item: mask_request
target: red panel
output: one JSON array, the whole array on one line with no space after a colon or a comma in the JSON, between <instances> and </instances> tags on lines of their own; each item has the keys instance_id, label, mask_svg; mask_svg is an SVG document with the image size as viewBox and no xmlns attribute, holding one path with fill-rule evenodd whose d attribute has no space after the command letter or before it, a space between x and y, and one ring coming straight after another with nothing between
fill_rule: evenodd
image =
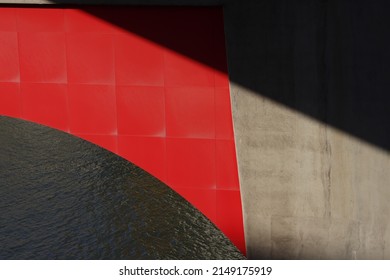
<instances>
[{"instance_id":1,"label":"red panel","mask_svg":"<svg viewBox=\"0 0 390 280\"><path fill-rule=\"evenodd\" d=\"M48 33L19 33L21 80L23 82L62 83L66 83L67 81L66 59L65 48L65 37L64 33L59 33L52 32Z\"/></svg>"},{"instance_id":2,"label":"red panel","mask_svg":"<svg viewBox=\"0 0 390 280\"><path fill-rule=\"evenodd\" d=\"M21 117L70 132L121 155L165 182L185 197L221 228L241 250L245 251L242 217L227 71L222 10L218 8L154 7L94 7L79 10L71 8L0 8L0 114Z\"/></svg>"},{"instance_id":3,"label":"red panel","mask_svg":"<svg viewBox=\"0 0 390 280\"><path fill-rule=\"evenodd\" d=\"M216 71L215 72L215 86L218 87L228 88L229 86L229 81L228 76L226 72Z\"/></svg>"},{"instance_id":4,"label":"red panel","mask_svg":"<svg viewBox=\"0 0 390 280\"><path fill-rule=\"evenodd\" d=\"M207 213L207 217L214 223L218 222L217 221L216 208L216 190L201 189L193 188L176 188L175 191L177 192L193 205L199 210L203 213Z\"/></svg>"},{"instance_id":5,"label":"red panel","mask_svg":"<svg viewBox=\"0 0 390 280\"><path fill-rule=\"evenodd\" d=\"M21 86L23 118L42 124L66 131L68 130L67 105L67 90L66 85L56 84L38 84L22 83Z\"/></svg>"},{"instance_id":6,"label":"red panel","mask_svg":"<svg viewBox=\"0 0 390 280\"><path fill-rule=\"evenodd\" d=\"M115 63L116 69L116 82L120 85L137 85L160 86L164 86L164 62L163 49L159 46L143 38L130 34L117 35L114 42L115 46L115 53L116 59Z\"/></svg>"},{"instance_id":7,"label":"red panel","mask_svg":"<svg viewBox=\"0 0 390 280\"><path fill-rule=\"evenodd\" d=\"M19 71L19 62L18 47L17 32L0 32L0 81L7 82L19 82L20 78Z\"/></svg>"},{"instance_id":8,"label":"red panel","mask_svg":"<svg viewBox=\"0 0 390 280\"><path fill-rule=\"evenodd\" d=\"M203 138L215 139L215 107L214 88L181 87L179 88L166 88L166 112L167 132L167 136L174 137Z\"/></svg>"},{"instance_id":9,"label":"red panel","mask_svg":"<svg viewBox=\"0 0 390 280\"><path fill-rule=\"evenodd\" d=\"M118 129L119 134L147 136L165 136L165 105L164 88L160 87L117 87Z\"/></svg>"},{"instance_id":10,"label":"red panel","mask_svg":"<svg viewBox=\"0 0 390 280\"><path fill-rule=\"evenodd\" d=\"M239 191L233 191L217 190L217 220L216 224L227 236L240 250L240 251L244 253L246 252L245 245L244 233L243 228L243 222L242 211L237 210L242 209L240 193Z\"/></svg>"},{"instance_id":11,"label":"red panel","mask_svg":"<svg viewBox=\"0 0 390 280\"><path fill-rule=\"evenodd\" d=\"M17 9L17 15L18 30L28 32L64 32L64 10L60 9L36 8L32 9Z\"/></svg>"},{"instance_id":12,"label":"red panel","mask_svg":"<svg viewBox=\"0 0 390 280\"><path fill-rule=\"evenodd\" d=\"M149 137L122 136L118 136L118 151L120 155L147 171L161 180L166 181L166 142L165 138Z\"/></svg>"},{"instance_id":13,"label":"red panel","mask_svg":"<svg viewBox=\"0 0 390 280\"><path fill-rule=\"evenodd\" d=\"M216 115L216 139L234 139L233 126L230 99L229 88L215 88L215 93Z\"/></svg>"},{"instance_id":14,"label":"red panel","mask_svg":"<svg viewBox=\"0 0 390 280\"><path fill-rule=\"evenodd\" d=\"M201 188L214 189L216 185L215 170L215 140L197 139L171 139L167 138L167 178L169 185L175 189L177 188L190 187L201 189Z\"/></svg>"},{"instance_id":15,"label":"red panel","mask_svg":"<svg viewBox=\"0 0 390 280\"><path fill-rule=\"evenodd\" d=\"M15 31L17 30L16 25L16 9L12 8L1 8L0 11L0 31Z\"/></svg>"},{"instance_id":16,"label":"red panel","mask_svg":"<svg viewBox=\"0 0 390 280\"><path fill-rule=\"evenodd\" d=\"M237 169L236 154L235 149L235 145L233 140L216 140L216 175L217 189L230 189L239 190L239 183Z\"/></svg>"},{"instance_id":17,"label":"red panel","mask_svg":"<svg viewBox=\"0 0 390 280\"><path fill-rule=\"evenodd\" d=\"M67 47L68 69L68 78L70 83L106 84L115 84L114 67L114 53L112 39L111 35L95 33L69 33L67 36Z\"/></svg>"},{"instance_id":18,"label":"red panel","mask_svg":"<svg viewBox=\"0 0 390 280\"><path fill-rule=\"evenodd\" d=\"M0 82L0 115L6 115L12 117L16 117L20 118L21 116L21 104L20 87L18 83L4 83Z\"/></svg>"},{"instance_id":19,"label":"red panel","mask_svg":"<svg viewBox=\"0 0 390 280\"><path fill-rule=\"evenodd\" d=\"M74 134L77 136L83 139L93 143L108 150L112 152L117 153L117 137L114 135L108 135L90 134Z\"/></svg>"},{"instance_id":20,"label":"red panel","mask_svg":"<svg viewBox=\"0 0 390 280\"><path fill-rule=\"evenodd\" d=\"M114 86L98 85L69 85L69 102L70 124L70 131L74 133L85 134L116 134L117 130L116 105L115 90Z\"/></svg>"},{"instance_id":21,"label":"red panel","mask_svg":"<svg viewBox=\"0 0 390 280\"><path fill-rule=\"evenodd\" d=\"M104 20L91 14L84 10L71 9L67 9L65 12L65 19L66 31L71 33L86 32L92 33L91 32L103 34L113 34L117 32L120 28L111 23ZM90 7L85 10L92 12L95 10L101 10L103 9L107 11L105 14L109 14L110 7Z\"/></svg>"},{"instance_id":22,"label":"red panel","mask_svg":"<svg viewBox=\"0 0 390 280\"><path fill-rule=\"evenodd\" d=\"M168 86L214 86L214 70L198 62L193 60L178 53L170 51L167 51L165 57L165 84Z\"/></svg>"}]
</instances>

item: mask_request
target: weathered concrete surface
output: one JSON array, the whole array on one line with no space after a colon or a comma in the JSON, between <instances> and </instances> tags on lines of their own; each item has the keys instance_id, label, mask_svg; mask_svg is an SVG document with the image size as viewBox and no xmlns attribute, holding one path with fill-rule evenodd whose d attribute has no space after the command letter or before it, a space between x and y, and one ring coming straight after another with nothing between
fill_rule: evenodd
<instances>
[{"instance_id":1,"label":"weathered concrete surface","mask_svg":"<svg viewBox=\"0 0 390 280\"><path fill-rule=\"evenodd\" d=\"M238 156L248 254L248 258L281 259L390 259L390 208L388 202L390 198L389 115L389 58L387 48L390 44L385 31L389 21L383 11L389 4L380 1L370 4L360 1L245 1L245 5L235 2L225 7L226 29L233 112Z\"/></svg>"},{"instance_id":2,"label":"weathered concrete surface","mask_svg":"<svg viewBox=\"0 0 390 280\"><path fill-rule=\"evenodd\" d=\"M390 195L389 154L385 151L298 113L266 99L234 86L232 92L233 98L236 134L242 195L244 203L244 216L248 254L248 258L273 259L390 259L390 228L388 222L390 211L389 201ZM246 94L246 98L241 98L241 94Z\"/></svg>"},{"instance_id":3,"label":"weathered concrete surface","mask_svg":"<svg viewBox=\"0 0 390 280\"><path fill-rule=\"evenodd\" d=\"M226 37L233 112L244 213L246 238L249 258L280 259L390 259L390 168L389 85L390 67L388 28L390 24L388 14L390 2L386 0L369 1L327 0L204 0L200 1L190 0L120 0L108 2L118 4L185 5L224 5ZM83 3L109 3L96 0ZM81 1L64 1L56 3L76 3ZM44 1L17 1L12 2L48 2Z\"/></svg>"}]
</instances>

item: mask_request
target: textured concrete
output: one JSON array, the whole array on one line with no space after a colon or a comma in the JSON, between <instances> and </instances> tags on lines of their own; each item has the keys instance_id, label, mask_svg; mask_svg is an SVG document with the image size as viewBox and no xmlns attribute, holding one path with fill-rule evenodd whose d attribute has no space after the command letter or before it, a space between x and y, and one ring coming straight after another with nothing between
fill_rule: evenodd
<instances>
[{"instance_id":1,"label":"textured concrete","mask_svg":"<svg viewBox=\"0 0 390 280\"><path fill-rule=\"evenodd\" d=\"M388 202L390 198L389 115L388 53L385 49L390 45L385 31L389 21L383 11L388 3L379 1L371 5L361 1L246 1L246 6L235 2L225 7L227 44L234 120L244 212L248 258L284 259L390 259L390 208Z\"/></svg>"},{"instance_id":2,"label":"textured concrete","mask_svg":"<svg viewBox=\"0 0 390 280\"><path fill-rule=\"evenodd\" d=\"M388 14L389 2L384 0L373 1L321 0L292 0L160 1L114 1L128 4L203 5L224 4L225 24L232 103L244 213L248 258L299 259L390 259L390 203L390 173L389 80L390 66L388 28L390 24Z\"/></svg>"}]
</instances>

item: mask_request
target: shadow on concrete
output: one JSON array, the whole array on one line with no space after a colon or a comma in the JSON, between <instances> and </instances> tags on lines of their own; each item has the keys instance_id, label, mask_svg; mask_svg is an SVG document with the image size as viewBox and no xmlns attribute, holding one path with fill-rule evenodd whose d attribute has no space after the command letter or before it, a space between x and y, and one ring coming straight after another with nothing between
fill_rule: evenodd
<instances>
[{"instance_id":1,"label":"shadow on concrete","mask_svg":"<svg viewBox=\"0 0 390 280\"><path fill-rule=\"evenodd\" d=\"M236 11L241 11L246 19L244 23L234 23L226 21L232 35L228 36L229 68L231 80L236 83L309 116L386 150L390 149L390 51L390 38L388 34L390 19L386 12L390 7L390 1L362 1L332 0L298 1L279 0L275 1L245 1L252 4L241 8L238 2L229 8L226 15L231 18ZM251 30L250 34L245 30Z\"/></svg>"},{"instance_id":2,"label":"shadow on concrete","mask_svg":"<svg viewBox=\"0 0 390 280\"><path fill-rule=\"evenodd\" d=\"M388 36L390 2L386 0L369 1L357 0L266 0L216 1L201 1L202 5L223 3L228 60L229 76L232 82L273 100L388 151L390 147L390 36ZM223 72L227 71L224 52L210 51L209 46L200 44L195 41L190 49L185 41L194 39L193 33L201 25L205 33L200 36L219 36L211 30L218 30L203 16L209 12L218 14L218 8L207 10L199 9L199 15L190 17L185 13L171 11L183 9L179 7L138 7L131 10L119 9L119 13L108 13L108 9L118 9L111 7L87 7L82 9L93 15L146 38L177 52ZM146 1L145 4L172 4L176 3L195 4L194 1L170 1ZM180 26L179 31L168 38L161 29L169 29L172 25ZM115 1L115 3L135 4L143 1ZM220 57L209 57L214 53L218 53ZM223 46L215 45L216 49L223 50ZM141 15L137 9L146 10ZM64 4L68 1L53 1ZM92 1L97 4L105 1ZM191 26L198 27L191 30Z\"/></svg>"},{"instance_id":3,"label":"shadow on concrete","mask_svg":"<svg viewBox=\"0 0 390 280\"><path fill-rule=\"evenodd\" d=\"M318 120L386 150L390 149L390 38L388 31L390 24L390 18L387 13L390 9L390 2L385 0L372 1L354 0L329 0L291 1L287 0L263 1L227 1L224 5L225 28L228 56L229 74L231 81ZM205 33L200 36L217 36L204 14L214 13L218 16L218 11L200 9L199 15L191 18L185 13L171 12L181 7L139 8L129 11L122 10L127 16L117 16L97 7L86 7L85 11L182 54L221 71L226 71L224 60L226 53L211 51L205 45L194 42L191 49L184 41L195 39L191 27L201 25ZM170 38L164 37L161 29L171 28L172 25L181 26L180 30ZM147 9L147 17L141 18L137 9ZM208 57L214 53L220 53L220 58ZM224 50L223 46L215 45L220 50Z\"/></svg>"}]
</instances>

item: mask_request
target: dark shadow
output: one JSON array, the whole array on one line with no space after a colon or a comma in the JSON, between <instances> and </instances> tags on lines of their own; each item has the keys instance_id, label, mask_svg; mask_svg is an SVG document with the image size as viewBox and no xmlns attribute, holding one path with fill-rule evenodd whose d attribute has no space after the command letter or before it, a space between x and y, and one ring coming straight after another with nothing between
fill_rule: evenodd
<instances>
[{"instance_id":1,"label":"dark shadow","mask_svg":"<svg viewBox=\"0 0 390 280\"><path fill-rule=\"evenodd\" d=\"M190 58L217 70L222 72L227 73L226 51L224 33L223 9L220 7L191 7L191 10L187 7L163 6L155 6L151 7L143 6L120 7L114 6L90 6L82 8L82 10L94 16L106 21L132 33L138 35L166 48Z\"/></svg>"},{"instance_id":2,"label":"dark shadow","mask_svg":"<svg viewBox=\"0 0 390 280\"><path fill-rule=\"evenodd\" d=\"M246 21L241 23L226 22L231 34L228 38L229 72L232 81L327 124L386 150L390 149L390 37L388 33L390 19L387 13L390 7L390 1L361 1L333 0L299 1L279 0L275 1L243 1L249 6L235 4L226 9L226 15L231 20L238 10L245 15Z\"/></svg>"},{"instance_id":3,"label":"dark shadow","mask_svg":"<svg viewBox=\"0 0 390 280\"><path fill-rule=\"evenodd\" d=\"M236 0L209 1L205 0L198 3L205 5L223 4L223 16L221 7L203 9L199 6L197 15L186 13L187 9L182 7L133 7L129 9L112 6L80 6L84 11L188 57L223 72L227 71L225 50L220 37L224 16L229 75L231 82L235 83L320 121L388 151L390 146L390 38L388 31L390 24L390 2L386 0L369 1L357 0ZM124 0L111 3L146 4L164 4L187 3L183 1L148 1ZM57 0L59 4L79 2ZM88 1L87 3L106 3L108 1ZM202 38L211 38L211 40L198 40ZM196 5L193 0L187 4ZM210 45L203 42L215 42Z\"/></svg>"},{"instance_id":4,"label":"dark shadow","mask_svg":"<svg viewBox=\"0 0 390 280\"><path fill-rule=\"evenodd\" d=\"M388 33L390 18L387 13L390 9L390 2L386 0L371 1L355 0L302 0L298 1L284 0L242 0L240 1L225 1L224 11L229 71L229 79L233 82L318 120L386 150L390 149L390 37ZM218 32L222 27L222 12L220 8L206 9L199 8L198 16L188 15L185 8L175 7L138 7L130 9L118 9L114 7L84 7L86 12L112 23L216 69L226 72L224 47L218 44L221 40L215 37L215 45L211 46L196 40L205 36L222 36ZM209 23L209 14L219 18ZM164 30L177 30L169 36ZM110 13L106 10L111 8L116 12ZM205 31L198 35L200 29Z\"/></svg>"}]
</instances>

